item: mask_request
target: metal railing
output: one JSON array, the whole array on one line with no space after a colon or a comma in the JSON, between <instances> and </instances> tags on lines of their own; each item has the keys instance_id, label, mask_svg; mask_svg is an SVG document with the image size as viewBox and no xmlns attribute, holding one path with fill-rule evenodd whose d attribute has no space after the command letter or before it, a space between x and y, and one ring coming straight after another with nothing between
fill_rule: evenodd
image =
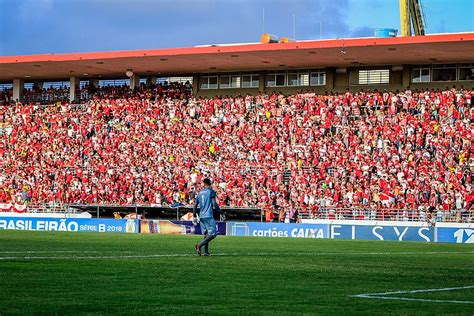
<instances>
[{"instance_id":1,"label":"metal railing","mask_svg":"<svg viewBox=\"0 0 474 316\"><path fill-rule=\"evenodd\" d=\"M362 220L385 221L424 222L474 222L474 210L437 210L431 211L414 209L382 209L360 208L332 208L321 208L316 211L311 212L307 211L298 211L298 219L289 218L293 213L291 209L280 211L270 211L274 214L272 221L290 222L295 220L306 219L339 220L351 220L358 221ZM74 205L58 203L50 203L48 204L29 204L26 209L26 213L79 213L86 211L90 213L95 217L108 216L117 211L123 214L135 213L144 215L149 214L166 214L174 216L178 219L183 215L193 210L191 205L183 205L178 207L147 205L115 205L103 204L81 205ZM243 215L254 220L266 221L267 213L266 211L257 207L222 207L228 214L229 219L239 219L239 215ZM109 211L104 213L105 209ZM15 212L12 208L11 212Z\"/></svg>"},{"instance_id":2,"label":"metal railing","mask_svg":"<svg viewBox=\"0 0 474 316\"><path fill-rule=\"evenodd\" d=\"M451 210L447 211L441 210L435 210L431 211L424 209L420 210L416 209L382 209L360 208L322 208L314 212L300 212L300 218L337 220L364 220L387 221L417 221L456 222L474 222L474 210Z\"/></svg>"}]
</instances>

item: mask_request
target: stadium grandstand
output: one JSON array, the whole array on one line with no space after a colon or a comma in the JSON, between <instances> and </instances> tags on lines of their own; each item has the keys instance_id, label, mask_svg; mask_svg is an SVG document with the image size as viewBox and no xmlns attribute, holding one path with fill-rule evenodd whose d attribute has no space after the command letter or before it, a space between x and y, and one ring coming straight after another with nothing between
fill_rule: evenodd
<instances>
[{"instance_id":1,"label":"stadium grandstand","mask_svg":"<svg viewBox=\"0 0 474 316\"><path fill-rule=\"evenodd\" d=\"M396 314L473 315L474 301L474 208L473 204L474 58L474 1L372 0L234 0L220 1L0 0L0 315L72 314L195 315L375 315Z\"/></svg>"},{"instance_id":2,"label":"stadium grandstand","mask_svg":"<svg viewBox=\"0 0 474 316\"><path fill-rule=\"evenodd\" d=\"M342 39L283 43L219 45L173 49L0 57L0 205L5 209L17 208L21 210L70 205L109 205L163 207L192 205L202 178L209 177L215 182L220 203L229 208L262 209L269 219L284 221L291 210L312 218L416 220L424 221L435 215L438 221L472 221L474 217L472 180L474 69L474 32L408 37Z\"/></svg>"}]
</instances>

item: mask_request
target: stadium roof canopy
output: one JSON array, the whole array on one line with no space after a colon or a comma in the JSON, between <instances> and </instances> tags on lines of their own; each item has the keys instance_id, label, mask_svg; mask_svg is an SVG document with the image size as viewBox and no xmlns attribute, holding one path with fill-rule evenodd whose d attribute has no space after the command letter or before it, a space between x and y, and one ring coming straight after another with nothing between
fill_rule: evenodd
<instances>
[{"instance_id":1,"label":"stadium roof canopy","mask_svg":"<svg viewBox=\"0 0 474 316\"><path fill-rule=\"evenodd\" d=\"M210 72L280 69L314 67L347 67L377 65L423 64L458 62L474 62L474 33L457 33L424 36L381 38L364 38L306 41L299 41L290 43L260 44L214 45L186 48L79 53L61 54L48 54L24 56L0 56L0 81L28 78L28 80L61 79L72 77L90 78L123 77L127 69L132 68L135 74L146 75L173 75Z\"/></svg>"}]
</instances>

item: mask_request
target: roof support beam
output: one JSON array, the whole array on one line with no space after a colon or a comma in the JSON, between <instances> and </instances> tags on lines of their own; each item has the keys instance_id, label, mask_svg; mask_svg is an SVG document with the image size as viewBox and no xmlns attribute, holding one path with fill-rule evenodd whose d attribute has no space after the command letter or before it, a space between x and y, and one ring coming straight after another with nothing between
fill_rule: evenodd
<instances>
[{"instance_id":1,"label":"roof support beam","mask_svg":"<svg viewBox=\"0 0 474 316\"><path fill-rule=\"evenodd\" d=\"M145 79L147 80L147 85L155 85L157 83L158 79L156 76L149 76Z\"/></svg>"},{"instance_id":2,"label":"roof support beam","mask_svg":"<svg viewBox=\"0 0 474 316\"><path fill-rule=\"evenodd\" d=\"M13 82L13 100L16 101L21 101L21 97L23 93L24 87L24 80L22 79L14 79Z\"/></svg>"},{"instance_id":3,"label":"roof support beam","mask_svg":"<svg viewBox=\"0 0 474 316\"><path fill-rule=\"evenodd\" d=\"M69 99L70 103L74 103L75 101L79 99L80 89L80 79L76 77L70 77L70 92Z\"/></svg>"},{"instance_id":4,"label":"roof support beam","mask_svg":"<svg viewBox=\"0 0 474 316\"><path fill-rule=\"evenodd\" d=\"M193 95L197 95L200 89L200 74L193 74L193 78L192 91Z\"/></svg>"},{"instance_id":5,"label":"roof support beam","mask_svg":"<svg viewBox=\"0 0 474 316\"><path fill-rule=\"evenodd\" d=\"M134 75L130 77L130 89L132 90L139 87L139 79L140 79L139 75L135 74Z\"/></svg>"}]
</instances>

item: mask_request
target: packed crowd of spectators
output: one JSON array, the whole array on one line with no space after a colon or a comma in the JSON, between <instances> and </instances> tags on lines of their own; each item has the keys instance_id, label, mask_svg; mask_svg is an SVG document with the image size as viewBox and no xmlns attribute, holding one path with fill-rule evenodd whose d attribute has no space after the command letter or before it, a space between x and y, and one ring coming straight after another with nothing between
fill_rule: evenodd
<instances>
[{"instance_id":1,"label":"packed crowd of spectators","mask_svg":"<svg viewBox=\"0 0 474 316\"><path fill-rule=\"evenodd\" d=\"M254 206L270 209L290 209L317 214L319 210L331 208L425 209L438 207L445 211L458 210L472 210L473 131L474 109L471 103L474 91L466 89L432 90L427 91L334 93L323 95L307 92L286 96L276 93L268 95L205 98L193 97L184 85L176 84L167 89L144 87L132 91L121 86L95 93L93 98L81 105L73 105L63 102L50 106L15 103L0 108L0 203L17 199L35 203L49 203L170 205L176 202L191 204L198 190L203 177L210 177L214 182L220 205L241 207Z\"/></svg>"},{"instance_id":2,"label":"packed crowd of spectators","mask_svg":"<svg viewBox=\"0 0 474 316\"><path fill-rule=\"evenodd\" d=\"M30 89L24 89L22 95L21 101L24 103L45 104L50 104L54 103L58 101L65 101L69 100L70 89L66 86L56 87L42 88L36 87L38 86L34 86Z\"/></svg>"},{"instance_id":3,"label":"packed crowd of spectators","mask_svg":"<svg viewBox=\"0 0 474 316\"><path fill-rule=\"evenodd\" d=\"M104 98L127 98L130 96L140 96L141 98L152 99L165 93L171 97L175 97L175 94L184 94L179 96L180 98L189 97L192 91L192 85L188 82L184 84L164 82L156 85L152 85L141 84L135 89L131 91L129 85L125 84L121 85L111 85L97 86L90 83L80 87L76 85L76 93L75 98L76 102L85 102L91 99ZM34 85L30 88L25 88L22 93L21 99L22 103L31 103L37 105L49 105L58 102L70 100L70 90L69 86L51 86L44 88ZM12 89L6 89L0 92L0 101L2 105L13 101Z\"/></svg>"},{"instance_id":4,"label":"packed crowd of spectators","mask_svg":"<svg viewBox=\"0 0 474 316\"><path fill-rule=\"evenodd\" d=\"M2 88L4 87L0 88L0 106L6 105L11 103L12 101L13 103L13 89L11 88Z\"/></svg>"},{"instance_id":5,"label":"packed crowd of spectators","mask_svg":"<svg viewBox=\"0 0 474 316\"><path fill-rule=\"evenodd\" d=\"M105 98L116 99L126 99L130 97L134 98L137 97L148 100L155 100L160 97L165 97L173 99L183 99L191 97L192 91L192 86L189 82L183 83L169 82L164 82L156 85L152 84L148 85L144 84L140 84L136 89L130 91L130 87L127 85L116 86L118 85L97 87L93 85L86 85L79 90L79 99L84 102L93 99L101 99Z\"/></svg>"}]
</instances>

